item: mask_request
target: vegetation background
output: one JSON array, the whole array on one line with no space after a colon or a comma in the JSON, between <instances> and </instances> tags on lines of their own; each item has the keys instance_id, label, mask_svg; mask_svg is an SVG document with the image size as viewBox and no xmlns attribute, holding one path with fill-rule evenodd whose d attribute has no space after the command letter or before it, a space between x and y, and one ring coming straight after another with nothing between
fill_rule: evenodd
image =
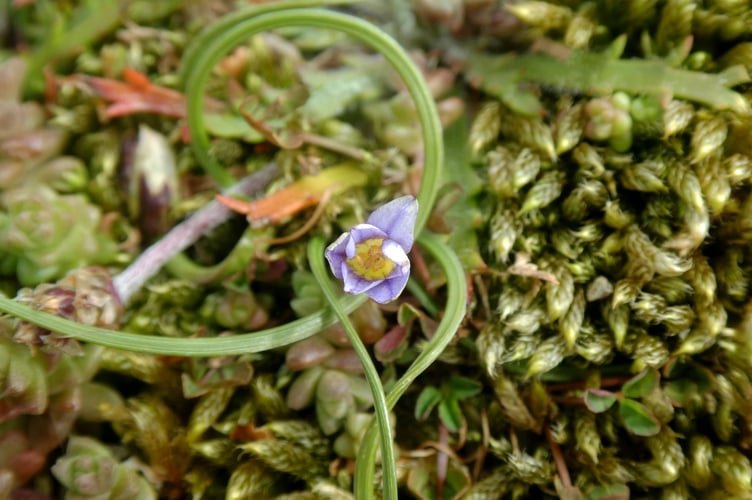
<instances>
[{"instance_id":1,"label":"vegetation background","mask_svg":"<svg viewBox=\"0 0 752 500\"><path fill-rule=\"evenodd\" d=\"M408 0L348 2L205 0L7 0L0 3L0 297L0 381L0 499L149 498L364 498L395 495L388 482L392 470L402 498L752 498L752 85L752 2L745 0ZM422 202L408 290L386 306L354 296L332 300L317 244L332 241L379 206L407 193ZM394 42L369 44L346 34L336 19L313 23L309 8L350 15ZM389 411L394 461L374 467L373 415ZM360 340L354 341L329 308L346 310ZM420 82L402 80L400 69L417 68ZM404 48L412 65L389 57ZM368 386L374 373L383 390Z\"/></svg>"}]
</instances>

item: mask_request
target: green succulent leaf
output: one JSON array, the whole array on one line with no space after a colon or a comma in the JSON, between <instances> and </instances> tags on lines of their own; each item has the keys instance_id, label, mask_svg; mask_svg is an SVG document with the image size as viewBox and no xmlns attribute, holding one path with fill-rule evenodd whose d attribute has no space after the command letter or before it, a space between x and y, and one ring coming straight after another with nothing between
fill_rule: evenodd
<instances>
[{"instance_id":1,"label":"green succulent leaf","mask_svg":"<svg viewBox=\"0 0 752 500\"><path fill-rule=\"evenodd\" d=\"M645 436L652 436L658 433L660 429L660 423L652 413L645 406L638 402L630 399L625 399L620 402L619 408L619 412L628 431L636 435Z\"/></svg>"},{"instance_id":2,"label":"green succulent leaf","mask_svg":"<svg viewBox=\"0 0 752 500\"><path fill-rule=\"evenodd\" d=\"M459 399L475 396L481 392L482 386L479 382L460 376L452 376L447 383L447 388L452 397Z\"/></svg>"},{"instance_id":3,"label":"green succulent leaf","mask_svg":"<svg viewBox=\"0 0 752 500\"><path fill-rule=\"evenodd\" d=\"M439 417L442 422L450 431L457 432L462 425L462 419L463 419L460 407L457 399L453 398L446 398L441 401L438 408Z\"/></svg>"},{"instance_id":4,"label":"green succulent leaf","mask_svg":"<svg viewBox=\"0 0 752 500\"><path fill-rule=\"evenodd\" d=\"M412 305L407 303L402 303L399 308L397 315L397 320L400 325L406 325L412 320L420 318L421 313L419 309Z\"/></svg>"},{"instance_id":5,"label":"green succulent leaf","mask_svg":"<svg viewBox=\"0 0 752 500\"><path fill-rule=\"evenodd\" d=\"M380 339L373 345L374 356L382 363L387 364L392 363L404 357L409 357L408 346L409 348L409 331L404 327L400 325L391 329Z\"/></svg>"},{"instance_id":6,"label":"green succulent leaf","mask_svg":"<svg viewBox=\"0 0 752 500\"><path fill-rule=\"evenodd\" d=\"M585 394L584 401L588 409L594 413L601 413L606 411L611 408L618 398L615 394L605 390L597 389L588 389Z\"/></svg>"},{"instance_id":7,"label":"green succulent leaf","mask_svg":"<svg viewBox=\"0 0 752 500\"><path fill-rule=\"evenodd\" d=\"M440 392L436 387L430 386L426 386L421 392L416 402L415 411L415 418L419 420L425 420L436 405L441 401L442 397Z\"/></svg>"},{"instance_id":8,"label":"green succulent leaf","mask_svg":"<svg viewBox=\"0 0 752 500\"><path fill-rule=\"evenodd\" d=\"M622 387L622 391L625 396L635 399L644 397L653 391L658 384L659 376L657 370L650 368L646 368L625 383Z\"/></svg>"}]
</instances>

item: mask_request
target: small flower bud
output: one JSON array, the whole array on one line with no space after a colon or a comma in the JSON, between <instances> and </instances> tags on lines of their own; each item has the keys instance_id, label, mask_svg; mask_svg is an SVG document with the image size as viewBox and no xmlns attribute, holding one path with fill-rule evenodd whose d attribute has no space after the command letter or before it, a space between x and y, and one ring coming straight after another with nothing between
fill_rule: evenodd
<instances>
[{"instance_id":1,"label":"small flower bud","mask_svg":"<svg viewBox=\"0 0 752 500\"><path fill-rule=\"evenodd\" d=\"M126 188L128 208L131 217L137 221L145 240L149 241L165 233L172 225L172 208L178 199L179 194L176 164L172 148L163 135L142 124L131 150L126 147L121 167L122 174Z\"/></svg>"}]
</instances>

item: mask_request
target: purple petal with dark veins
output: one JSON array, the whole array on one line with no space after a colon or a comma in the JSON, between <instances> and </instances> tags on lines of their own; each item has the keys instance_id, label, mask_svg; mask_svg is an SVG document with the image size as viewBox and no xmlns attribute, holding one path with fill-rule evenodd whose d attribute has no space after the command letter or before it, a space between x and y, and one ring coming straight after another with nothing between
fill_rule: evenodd
<instances>
[{"instance_id":1,"label":"purple petal with dark veins","mask_svg":"<svg viewBox=\"0 0 752 500\"><path fill-rule=\"evenodd\" d=\"M407 253L413 246L415 225L418 211L418 202L416 198L408 195L396 199L376 209L368 218L366 223L381 229L387 234L389 238L400 244Z\"/></svg>"}]
</instances>

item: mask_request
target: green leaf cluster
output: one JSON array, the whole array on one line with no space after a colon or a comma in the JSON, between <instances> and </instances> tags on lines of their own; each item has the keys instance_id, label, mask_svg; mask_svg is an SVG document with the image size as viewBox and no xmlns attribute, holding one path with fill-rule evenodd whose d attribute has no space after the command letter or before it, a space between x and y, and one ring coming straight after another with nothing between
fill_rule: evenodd
<instances>
[{"instance_id":1,"label":"green leaf cluster","mask_svg":"<svg viewBox=\"0 0 752 500\"><path fill-rule=\"evenodd\" d=\"M459 376L452 376L439 387L428 385L423 388L417 399L415 406L415 416L417 420L425 420L437 406L438 416L443 425L453 432L459 431L463 421L462 411L458 401L475 396L481 392L483 385L473 380Z\"/></svg>"}]
</instances>

